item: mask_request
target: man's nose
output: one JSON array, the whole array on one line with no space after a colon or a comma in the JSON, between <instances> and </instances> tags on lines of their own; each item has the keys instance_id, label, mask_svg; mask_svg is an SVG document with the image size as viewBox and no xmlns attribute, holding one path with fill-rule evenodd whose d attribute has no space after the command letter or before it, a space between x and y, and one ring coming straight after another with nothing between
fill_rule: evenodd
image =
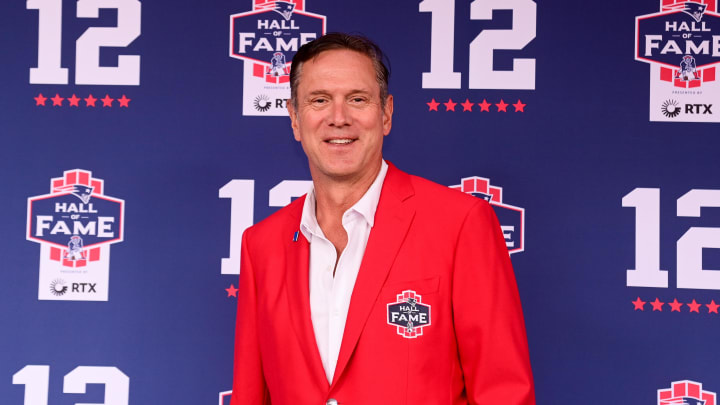
<instances>
[{"instance_id":1,"label":"man's nose","mask_svg":"<svg viewBox=\"0 0 720 405\"><path fill-rule=\"evenodd\" d=\"M330 125L337 126L343 126L350 125L352 120L351 119L350 112L346 103L342 102L337 102L332 104L330 114Z\"/></svg>"}]
</instances>

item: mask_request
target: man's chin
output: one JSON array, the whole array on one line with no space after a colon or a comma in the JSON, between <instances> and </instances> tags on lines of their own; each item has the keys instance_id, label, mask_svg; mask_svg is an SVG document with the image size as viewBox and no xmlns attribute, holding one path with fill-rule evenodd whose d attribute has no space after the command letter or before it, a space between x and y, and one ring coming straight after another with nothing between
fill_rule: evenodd
<instances>
[{"instance_id":1,"label":"man's chin","mask_svg":"<svg viewBox=\"0 0 720 405\"><path fill-rule=\"evenodd\" d=\"M329 170L324 173L325 177L332 180L337 181L349 181L358 176L358 172L354 170L344 169L332 169L334 170Z\"/></svg>"},{"instance_id":2,"label":"man's chin","mask_svg":"<svg viewBox=\"0 0 720 405\"><path fill-rule=\"evenodd\" d=\"M351 181L356 178L361 177L361 171L357 165L347 164L338 164L336 165L328 166L324 167L319 170L320 174L325 178L332 181L340 182L344 182Z\"/></svg>"},{"instance_id":3,"label":"man's chin","mask_svg":"<svg viewBox=\"0 0 720 405\"><path fill-rule=\"evenodd\" d=\"M311 174L313 174L313 180L321 180L316 178L316 174L325 179L332 182L361 182L367 177L375 178L380 167L378 163L376 169L373 164L369 164L365 162L358 162L338 161L331 164L327 164L317 167L317 171L311 168Z\"/></svg>"}]
</instances>

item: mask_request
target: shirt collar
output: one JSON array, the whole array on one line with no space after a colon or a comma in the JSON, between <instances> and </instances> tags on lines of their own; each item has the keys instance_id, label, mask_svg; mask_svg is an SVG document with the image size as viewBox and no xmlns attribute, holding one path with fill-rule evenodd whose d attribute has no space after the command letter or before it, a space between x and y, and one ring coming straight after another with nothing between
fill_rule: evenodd
<instances>
[{"instance_id":1,"label":"shirt collar","mask_svg":"<svg viewBox=\"0 0 720 405\"><path fill-rule=\"evenodd\" d=\"M354 211L360 214L372 229L374 225L374 217L379 201L383 183L388 170L388 164L382 159L381 168L376 178L364 195L350 208L344 213L343 218L349 211ZM311 240L311 235L324 236L320 227L317 221L316 212L316 198L314 188L314 187L308 192L304 202L301 219L300 229L307 240Z\"/></svg>"}]
</instances>

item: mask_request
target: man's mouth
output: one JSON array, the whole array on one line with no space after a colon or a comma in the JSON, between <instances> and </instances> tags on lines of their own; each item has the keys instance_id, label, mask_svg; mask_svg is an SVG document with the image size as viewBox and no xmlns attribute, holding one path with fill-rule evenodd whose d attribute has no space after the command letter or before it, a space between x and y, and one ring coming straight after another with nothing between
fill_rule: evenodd
<instances>
[{"instance_id":1,"label":"man's mouth","mask_svg":"<svg viewBox=\"0 0 720 405\"><path fill-rule=\"evenodd\" d=\"M331 139L326 141L327 142L331 144L341 144L339 145L345 144L349 144L355 141L354 139Z\"/></svg>"}]
</instances>

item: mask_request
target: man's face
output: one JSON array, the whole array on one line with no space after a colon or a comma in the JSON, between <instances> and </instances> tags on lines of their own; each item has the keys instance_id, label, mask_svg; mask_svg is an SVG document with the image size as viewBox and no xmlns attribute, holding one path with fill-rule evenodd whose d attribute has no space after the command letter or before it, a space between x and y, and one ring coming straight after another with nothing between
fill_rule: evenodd
<instances>
[{"instance_id":1,"label":"man's face","mask_svg":"<svg viewBox=\"0 0 720 405\"><path fill-rule=\"evenodd\" d=\"M323 52L303 64L296 93L297 111L290 101L288 107L295 139L300 142L308 158L313 181L360 181L374 178L381 165L383 137L390 132L393 106L392 95L386 101L385 108L381 107L380 90L371 59L360 53L348 50L332 50Z\"/></svg>"}]
</instances>

